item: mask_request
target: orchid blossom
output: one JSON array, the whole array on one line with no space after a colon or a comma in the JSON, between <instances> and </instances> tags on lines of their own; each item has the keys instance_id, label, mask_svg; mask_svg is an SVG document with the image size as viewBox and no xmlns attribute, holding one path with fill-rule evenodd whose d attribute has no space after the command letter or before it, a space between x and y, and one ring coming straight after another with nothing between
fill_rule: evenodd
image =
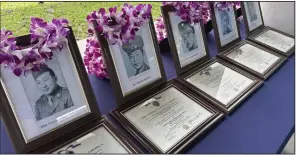
<instances>
[{"instance_id":1,"label":"orchid blossom","mask_svg":"<svg viewBox=\"0 0 296 155\"><path fill-rule=\"evenodd\" d=\"M88 33L94 33L94 30L96 30L101 34L113 44L119 43L121 45L128 42L129 40L134 39L136 33L144 23L150 20L151 9L152 7L149 3L148 5L144 4L140 4L134 7L132 5L125 3L120 12L117 11L117 7L112 7L107 10L110 12L106 12L105 8L101 8L97 11L93 11L86 18L89 26ZM93 27L93 22L97 22L97 27Z\"/></svg>"},{"instance_id":2,"label":"orchid blossom","mask_svg":"<svg viewBox=\"0 0 296 155\"><path fill-rule=\"evenodd\" d=\"M40 18L36 18L32 17L30 27L30 35L32 46L24 48L25 47L16 46L16 39L11 35L13 35L11 31L1 30L0 57L0 64L4 64L5 66L10 68L16 76L20 76L23 72L25 73L28 71L35 71L39 70L40 65L45 65L45 61L53 56L52 50L60 45L64 41L66 41L66 37L69 33L68 25L68 21L65 19L54 19L49 23Z\"/></svg>"}]
</instances>

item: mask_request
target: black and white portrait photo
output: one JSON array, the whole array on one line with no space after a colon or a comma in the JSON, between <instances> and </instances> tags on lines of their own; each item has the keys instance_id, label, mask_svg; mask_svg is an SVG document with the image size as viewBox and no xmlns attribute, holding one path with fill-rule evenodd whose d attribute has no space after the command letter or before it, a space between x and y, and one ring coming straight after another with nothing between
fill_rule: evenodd
<instances>
[{"instance_id":1,"label":"black and white portrait photo","mask_svg":"<svg viewBox=\"0 0 296 155\"><path fill-rule=\"evenodd\" d=\"M244 6L245 14L247 21L246 19L248 26L248 31L251 31L257 28L263 24L263 20L260 13L260 9L259 2L243 2Z\"/></svg>"},{"instance_id":2,"label":"black and white portrait photo","mask_svg":"<svg viewBox=\"0 0 296 155\"><path fill-rule=\"evenodd\" d=\"M153 38L152 34L152 30L149 22L143 24L139 30L136 33L133 39L129 39L128 42L121 45L119 44L113 44L109 42L108 45L110 49L111 58L113 63L115 67L114 71L117 75L121 90L124 96L129 93L133 92L137 89L142 87L160 78L161 74L157 56L156 46L157 42Z\"/></svg>"},{"instance_id":3,"label":"black and white portrait photo","mask_svg":"<svg viewBox=\"0 0 296 155\"><path fill-rule=\"evenodd\" d=\"M220 11L220 16L223 33L223 35L225 35L231 32L232 32L232 28L231 21L230 17L227 11Z\"/></svg>"},{"instance_id":4,"label":"black and white portrait photo","mask_svg":"<svg viewBox=\"0 0 296 155\"><path fill-rule=\"evenodd\" d=\"M215 30L218 31L219 36L218 37L220 44L219 46L223 46L233 41L238 38L239 38L239 33L238 29L237 20L235 16L235 10L233 6L231 4L227 9L221 10L216 7L214 7L213 13L215 14L214 19L216 24L213 25Z\"/></svg>"},{"instance_id":5,"label":"black and white portrait photo","mask_svg":"<svg viewBox=\"0 0 296 155\"><path fill-rule=\"evenodd\" d=\"M146 52L144 46L144 42L142 38L142 37L137 35L134 40L129 40L131 41L127 44L122 45L122 47L123 51L127 54L128 58L128 61L125 56L123 58L125 62L125 64L130 63L132 67L126 65L125 67L128 74L128 77L131 77L137 75L146 71L150 70L150 68L148 64L147 63L147 59ZM129 62L126 62L127 61Z\"/></svg>"},{"instance_id":6,"label":"black and white portrait photo","mask_svg":"<svg viewBox=\"0 0 296 155\"><path fill-rule=\"evenodd\" d=\"M200 23L191 24L181 18L180 16L176 15L174 11L170 11L169 13L168 11L168 17L163 17L165 18L169 18L170 22L171 30L168 31L168 33L173 35L169 35L169 36L173 36L172 40L173 42L172 46L175 46L176 51L172 51L173 53L177 53L177 58L178 56L180 68L184 67L189 64L201 58L206 55L206 51L204 41L203 35L202 28Z\"/></svg>"},{"instance_id":7,"label":"black and white portrait photo","mask_svg":"<svg viewBox=\"0 0 296 155\"><path fill-rule=\"evenodd\" d=\"M55 51L52 58L45 61L45 65L42 65L38 71L30 71L18 77L13 74L10 70L1 66L1 75L8 93L13 95L10 96L11 104L13 104L14 111L25 139L29 141L34 138L58 128L65 123L66 123L84 115L90 111L82 85L68 44L65 42L62 47L53 49Z\"/></svg>"},{"instance_id":8,"label":"black and white portrait photo","mask_svg":"<svg viewBox=\"0 0 296 155\"><path fill-rule=\"evenodd\" d=\"M38 100L36 101L35 106L36 120L38 121L52 115L56 113L64 110L74 105L70 94L67 88L68 87L63 87L58 84L57 82L59 78L64 78L62 77L58 77L52 69L46 66L42 66L38 72L33 72L32 74L35 80L37 88L42 94Z\"/></svg>"},{"instance_id":9,"label":"black and white portrait photo","mask_svg":"<svg viewBox=\"0 0 296 155\"><path fill-rule=\"evenodd\" d=\"M250 22L252 22L256 20L257 18L257 12L256 11L254 2L246 2L248 11L249 18Z\"/></svg>"},{"instance_id":10,"label":"black and white portrait photo","mask_svg":"<svg viewBox=\"0 0 296 155\"><path fill-rule=\"evenodd\" d=\"M197 47L198 49L198 44L197 39L195 34L195 30L193 26L191 26L188 22L184 21L181 21L178 25L178 29L181 37L181 41L182 40L184 44L187 49L188 50L184 50L184 51L188 51L188 52L196 49Z\"/></svg>"}]
</instances>

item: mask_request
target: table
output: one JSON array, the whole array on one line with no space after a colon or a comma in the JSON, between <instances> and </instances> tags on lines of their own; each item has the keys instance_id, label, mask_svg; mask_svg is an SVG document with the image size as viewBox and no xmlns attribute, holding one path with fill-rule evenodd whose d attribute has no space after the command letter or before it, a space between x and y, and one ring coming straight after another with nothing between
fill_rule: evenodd
<instances>
[{"instance_id":1,"label":"table","mask_svg":"<svg viewBox=\"0 0 296 155\"><path fill-rule=\"evenodd\" d=\"M271 154L280 153L294 132L294 112L295 94L294 89L295 69L294 65L295 61L295 57L293 54L280 69L267 80L265 81L264 85L260 88L252 95L242 103L243 105L237 109L234 113L226 118L220 125L215 128L199 142L195 142L189 147L185 153L195 154L196 153L211 153L215 154L222 153L238 153L257 153L255 154L266 153ZM89 75L90 81L96 96L97 101L102 113L107 114L110 119L108 112L115 108L115 96L108 80L101 80L93 75ZM176 76L175 70L171 56L169 51L162 51L162 56L164 63L166 75L169 80ZM2 122L1 124L1 144L0 153L15 153ZM217 52L213 31L208 36L208 42L211 57L215 56ZM240 22L240 31L243 39L245 37L245 32L244 25ZM119 130L123 130L122 128L118 126Z\"/></svg>"}]
</instances>

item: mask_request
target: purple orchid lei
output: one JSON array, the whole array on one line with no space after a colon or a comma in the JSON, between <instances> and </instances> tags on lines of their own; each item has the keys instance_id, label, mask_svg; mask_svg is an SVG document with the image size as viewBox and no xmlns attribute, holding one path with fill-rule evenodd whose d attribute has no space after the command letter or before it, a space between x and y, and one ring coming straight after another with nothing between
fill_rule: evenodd
<instances>
[{"instance_id":1,"label":"purple orchid lei","mask_svg":"<svg viewBox=\"0 0 296 155\"><path fill-rule=\"evenodd\" d=\"M104 60L102 54L98 40L94 36L94 30L96 29L100 33L113 44L119 43L121 45L128 42L130 39L134 39L136 33L144 23L150 20L152 6L150 4L146 5L144 4L140 4L135 7L126 3L121 10L121 12L117 12L117 7L109 8L109 12L107 14L105 9L101 7L98 11L94 11L87 15L87 20L89 28L88 29L89 36L93 36L89 38L88 37L87 41L84 59L84 64L87 69L89 74L93 74L100 78L100 79L109 78L106 65ZM98 25L95 29L93 26L93 21L96 21Z\"/></svg>"},{"instance_id":2,"label":"purple orchid lei","mask_svg":"<svg viewBox=\"0 0 296 155\"><path fill-rule=\"evenodd\" d=\"M208 20L209 16L208 2L200 2L194 1L196 2L162 2L163 6L168 5L173 6L177 11L176 10L176 15L181 17L181 19L186 21L190 23L191 24L199 23L200 21L205 22Z\"/></svg>"},{"instance_id":3,"label":"purple orchid lei","mask_svg":"<svg viewBox=\"0 0 296 155\"><path fill-rule=\"evenodd\" d=\"M160 17L156 19L155 24L154 24L157 36L158 43L159 43L168 36L167 35L167 34L163 19L163 18L161 15Z\"/></svg>"},{"instance_id":4,"label":"purple orchid lei","mask_svg":"<svg viewBox=\"0 0 296 155\"><path fill-rule=\"evenodd\" d=\"M86 48L84 58L84 64L87 68L89 74L93 74L100 78L100 79L109 78L106 65L104 60L102 54L99 43L96 38L97 37L91 37L87 39L87 41Z\"/></svg>"},{"instance_id":5,"label":"purple orchid lei","mask_svg":"<svg viewBox=\"0 0 296 155\"><path fill-rule=\"evenodd\" d=\"M48 23L42 19L32 17L30 27L30 34L32 46L28 47L24 47L16 46L16 42L12 32L5 30L1 30L0 58L0 64L4 64L4 66L10 68L16 76L20 76L23 73L30 71L38 71L40 66L45 65L45 60L51 59L53 55L52 50L55 48L60 46L60 43L67 40L66 37L69 33L68 25L68 21L65 19L53 19L52 22Z\"/></svg>"},{"instance_id":6,"label":"purple orchid lei","mask_svg":"<svg viewBox=\"0 0 296 155\"><path fill-rule=\"evenodd\" d=\"M2 64L2 63L6 66L12 66L14 63L14 59L17 58L17 53L15 51L19 48L16 45L16 39L13 35L13 32L5 29L1 29L0 40L0 64Z\"/></svg>"},{"instance_id":7,"label":"purple orchid lei","mask_svg":"<svg viewBox=\"0 0 296 155\"><path fill-rule=\"evenodd\" d=\"M121 10L121 12L117 12L117 7L109 8L109 12L107 14L104 8L100 8L98 11L94 11L87 16L87 19L89 27L88 31L89 33L93 33L95 29L113 44L119 43L121 45L128 42L130 39L134 39L136 33L144 23L149 21L151 13L151 8L153 7L149 4L139 4L135 7L131 5L126 3ZM92 22L96 21L98 25L96 28L94 28Z\"/></svg>"}]
</instances>

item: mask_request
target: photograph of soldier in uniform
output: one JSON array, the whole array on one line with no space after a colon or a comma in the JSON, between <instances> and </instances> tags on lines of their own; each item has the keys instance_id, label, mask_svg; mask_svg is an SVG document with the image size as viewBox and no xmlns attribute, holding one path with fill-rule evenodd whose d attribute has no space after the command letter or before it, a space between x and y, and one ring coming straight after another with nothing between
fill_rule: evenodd
<instances>
[{"instance_id":1,"label":"photograph of soldier in uniform","mask_svg":"<svg viewBox=\"0 0 296 155\"><path fill-rule=\"evenodd\" d=\"M250 22L255 21L257 18L257 14L255 9L254 2L245 2L247 3L247 7L250 20Z\"/></svg>"},{"instance_id":2,"label":"photograph of soldier in uniform","mask_svg":"<svg viewBox=\"0 0 296 155\"><path fill-rule=\"evenodd\" d=\"M228 15L227 11L220 11L220 15L222 30L223 35L225 35L231 32L232 32L232 28L229 13Z\"/></svg>"},{"instance_id":3,"label":"photograph of soldier in uniform","mask_svg":"<svg viewBox=\"0 0 296 155\"><path fill-rule=\"evenodd\" d=\"M142 37L137 35L134 40L130 40L130 42L126 44L122 45L122 50L127 54L128 58L123 57L123 59L125 62L125 67L127 71L129 77L135 76L146 71L150 70L150 68L148 64L147 63L147 57L146 52L144 47L144 43ZM132 64L128 66L126 64Z\"/></svg>"},{"instance_id":4,"label":"photograph of soldier in uniform","mask_svg":"<svg viewBox=\"0 0 296 155\"><path fill-rule=\"evenodd\" d=\"M195 30L193 26L191 26L188 22L182 21L178 24L179 35L180 33L181 37L181 38L184 44L187 49L188 50L183 50L185 54L186 53L190 51L194 50L198 48L198 44L197 39L195 34Z\"/></svg>"},{"instance_id":5,"label":"photograph of soldier in uniform","mask_svg":"<svg viewBox=\"0 0 296 155\"><path fill-rule=\"evenodd\" d=\"M50 68L46 66L42 66L38 72L32 72L32 75L35 81L36 85L38 89L42 94L42 96L36 101L35 106L36 120L38 121L48 117L58 112L60 112L70 107L74 106L71 96L67 88L65 87L61 87L61 86L57 84L58 78L64 78L62 77L57 77L54 71Z\"/></svg>"}]
</instances>

